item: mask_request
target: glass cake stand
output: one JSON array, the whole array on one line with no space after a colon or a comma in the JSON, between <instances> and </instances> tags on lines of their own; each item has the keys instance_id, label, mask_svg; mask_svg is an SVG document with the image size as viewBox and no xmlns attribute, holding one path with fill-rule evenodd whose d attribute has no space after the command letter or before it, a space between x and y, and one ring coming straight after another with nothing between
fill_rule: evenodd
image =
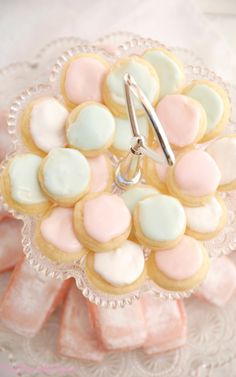
<instances>
[{"instance_id":1,"label":"glass cake stand","mask_svg":"<svg viewBox=\"0 0 236 377\"><path fill-rule=\"evenodd\" d=\"M220 309L192 298L185 300L188 317L188 338L187 345L181 349L156 356L147 356L140 351L121 353L110 353L102 363L98 364L68 360L56 354L56 336L59 328L58 313L54 314L42 331L34 339L27 339L17 335L0 325L0 350L7 352L12 366L19 376L26 377L37 377L57 375L68 377L92 377L123 376L132 377L153 376L186 377L195 376L204 377L231 376L236 367L236 329L235 325L236 311L236 298L235 295L224 308ZM0 101L3 110L9 107L17 95L19 101L25 88L34 85L40 84L39 89L46 92L49 90L47 78L54 62L64 51L81 43L81 39L72 37L60 39L53 41L43 48L31 62L20 62L3 68L0 72ZM212 242L207 245L212 256L228 254L236 248L235 234L236 226L235 212L231 209L236 207L235 199L233 194L226 194L226 200L231 208L227 228ZM188 50L175 47L171 49L184 61L188 78L206 78L221 82L220 78L206 68L204 62ZM114 43L118 44L123 43L118 49L121 55L131 48L139 48L140 37L127 33L115 33L99 39L97 43L105 45ZM233 111L228 132L236 130L236 88L228 83L227 87L231 99ZM0 298L9 278L9 274L0 274ZM26 237L29 223L25 223L23 233L25 250L29 246ZM28 253L28 258L39 270L43 269L34 257ZM147 39L147 43L150 47L154 42ZM58 277L59 273L50 274ZM92 293L88 289L87 296ZM26 91L25 96L30 93ZM15 109L17 113L17 102Z\"/></svg>"}]
</instances>

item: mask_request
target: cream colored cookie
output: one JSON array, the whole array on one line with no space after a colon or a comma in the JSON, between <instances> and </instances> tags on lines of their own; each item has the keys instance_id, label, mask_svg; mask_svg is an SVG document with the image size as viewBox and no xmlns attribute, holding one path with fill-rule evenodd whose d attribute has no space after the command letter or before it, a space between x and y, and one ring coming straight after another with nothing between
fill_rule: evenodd
<instances>
[{"instance_id":1,"label":"cream colored cookie","mask_svg":"<svg viewBox=\"0 0 236 377\"><path fill-rule=\"evenodd\" d=\"M170 291L183 291L192 289L198 286L203 280L205 278L209 268L209 259L207 251L200 242L188 236L184 236L178 245L168 250L161 250L156 252L152 252L147 262L147 266L148 276L160 287Z\"/></svg>"},{"instance_id":2,"label":"cream colored cookie","mask_svg":"<svg viewBox=\"0 0 236 377\"><path fill-rule=\"evenodd\" d=\"M74 209L74 225L76 233L79 239L86 248L95 252L104 252L119 247L120 244L127 239L130 233L132 224L131 223L131 216L129 210L122 199L117 195L106 192L89 194L87 196L77 203Z\"/></svg>"},{"instance_id":3,"label":"cream colored cookie","mask_svg":"<svg viewBox=\"0 0 236 377\"><path fill-rule=\"evenodd\" d=\"M87 157L94 157L105 152L112 144L115 136L115 120L112 114L108 108L100 103L92 102L86 102L73 109L67 120L66 129L66 134L69 146L79 150Z\"/></svg>"},{"instance_id":4,"label":"cream colored cookie","mask_svg":"<svg viewBox=\"0 0 236 377\"><path fill-rule=\"evenodd\" d=\"M9 207L23 213L31 215L36 215L45 211L50 205L47 197L45 196L40 187L37 176L39 167L41 163L42 159L37 155L26 153L17 155L11 159L1 176L0 185L1 192L5 200Z\"/></svg>"},{"instance_id":5,"label":"cream colored cookie","mask_svg":"<svg viewBox=\"0 0 236 377\"><path fill-rule=\"evenodd\" d=\"M142 89L150 102L154 105L157 103L159 96L159 79L154 68L145 60L136 56L132 56L123 58L115 63L107 74L103 84L103 96L105 104L110 108L115 115L122 116L127 116L127 108L124 87L124 74L131 74L136 81L138 86ZM144 111L139 103L135 100L135 106L137 115L142 115Z\"/></svg>"},{"instance_id":6,"label":"cream colored cookie","mask_svg":"<svg viewBox=\"0 0 236 377\"><path fill-rule=\"evenodd\" d=\"M200 102L206 112L207 118L207 129L205 135L201 141L204 142L214 138L220 134L223 130L225 126L229 119L231 108L230 102L227 94L223 88L214 82L206 80L195 80L189 85L183 89L183 93L192 98Z\"/></svg>"}]
</instances>

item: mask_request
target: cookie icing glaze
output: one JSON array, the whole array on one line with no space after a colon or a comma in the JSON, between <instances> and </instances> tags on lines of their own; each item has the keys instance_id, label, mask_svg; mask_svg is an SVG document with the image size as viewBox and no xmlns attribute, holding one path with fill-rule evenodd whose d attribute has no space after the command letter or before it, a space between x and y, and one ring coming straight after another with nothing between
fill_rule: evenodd
<instances>
[{"instance_id":1,"label":"cookie icing glaze","mask_svg":"<svg viewBox=\"0 0 236 377\"><path fill-rule=\"evenodd\" d=\"M168 166L167 164L163 164L155 162L154 164L156 172L160 181L163 183L166 181L167 172L168 168ZM165 161L165 156L163 151L161 147L159 147L155 149L155 151L160 158Z\"/></svg>"},{"instance_id":2,"label":"cookie icing glaze","mask_svg":"<svg viewBox=\"0 0 236 377\"><path fill-rule=\"evenodd\" d=\"M140 58L135 57L131 57L117 63L113 70L107 75L106 80L106 84L113 102L122 106L126 106L126 102L124 88L124 82L123 78L126 73L131 74L134 78L137 84L144 92L151 103L155 102L159 93L159 82L154 70L150 64L150 70L147 62ZM141 109L141 105L138 101L134 101L135 109Z\"/></svg>"},{"instance_id":3,"label":"cookie icing glaze","mask_svg":"<svg viewBox=\"0 0 236 377\"><path fill-rule=\"evenodd\" d=\"M115 137L113 142L112 147L121 151L128 151L130 147L130 142L133 136L129 119L125 118L115 117ZM144 137L148 138L149 130L148 122L146 118L147 117L138 117L137 119L140 132Z\"/></svg>"},{"instance_id":4,"label":"cookie icing glaze","mask_svg":"<svg viewBox=\"0 0 236 377\"><path fill-rule=\"evenodd\" d=\"M204 108L206 112L207 118L207 129L206 134L213 130L220 121L224 111L224 104L223 100L219 94L215 90L209 86L205 84L197 84L185 94L200 102Z\"/></svg>"},{"instance_id":5,"label":"cookie icing glaze","mask_svg":"<svg viewBox=\"0 0 236 377\"><path fill-rule=\"evenodd\" d=\"M144 259L143 250L141 246L131 241L127 240L121 246L116 249L107 252L94 254L94 270L105 280L114 286L122 286L130 284L137 280L142 273L144 268Z\"/></svg>"},{"instance_id":6,"label":"cookie icing glaze","mask_svg":"<svg viewBox=\"0 0 236 377\"><path fill-rule=\"evenodd\" d=\"M52 148L64 146L66 143L64 125L65 127L65 122L68 115L69 114L65 107L60 104L56 99L52 98L48 98L41 100L33 106L30 117L30 131L32 138L34 142L37 147L45 152L49 152Z\"/></svg>"},{"instance_id":7,"label":"cookie icing glaze","mask_svg":"<svg viewBox=\"0 0 236 377\"><path fill-rule=\"evenodd\" d=\"M118 195L111 195L104 193L97 197L89 200L85 202L83 212L83 219L84 227L86 231L91 237L99 242L103 243L108 242L117 237L121 235L129 228L131 220L131 216L129 211L124 202Z\"/></svg>"},{"instance_id":8,"label":"cookie icing glaze","mask_svg":"<svg viewBox=\"0 0 236 377\"><path fill-rule=\"evenodd\" d=\"M76 237L73 227L73 208L67 208L55 207L46 219L43 220L40 226L40 230L43 237L46 241L50 243L54 246L63 251L69 253L76 253L82 250L82 246Z\"/></svg>"},{"instance_id":9,"label":"cookie icing glaze","mask_svg":"<svg viewBox=\"0 0 236 377\"><path fill-rule=\"evenodd\" d=\"M94 54L82 54L71 61L65 73L65 77L64 86L65 94L69 101L75 104L79 104L83 102L90 101L102 102L102 90L101 92L102 83L108 70L108 64L99 57Z\"/></svg>"},{"instance_id":10,"label":"cookie icing glaze","mask_svg":"<svg viewBox=\"0 0 236 377\"><path fill-rule=\"evenodd\" d=\"M195 104L194 104L192 100L185 96L175 94L177 95L168 95L163 98L158 104L156 108L156 112L167 136L170 143L178 147L183 147L191 144L195 142L198 135L201 122L202 115L201 108Z\"/></svg>"},{"instance_id":11,"label":"cookie icing glaze","mask_svg":"<svg viewBox=\"0 0 236 377\"><path fill-rule=\"evenodd\" d=\"M41 190L38 180L38 170L42 160L38 155L30 154L17 155L10 164L8 171L8 174L10 179L11 195L13 199L19 203L28 205L33 204L39 204L48 201Z\"/></svg>"},{"instance_id":12,"label":"cookie icing glaze","mask_svg":"<svg viewBox=\"0 0 236 377\"><path fill-rule=\"evenodd\" d=\"M215 161L221 173L221 177L220 184L227 184L233 182L236 178L236 136L234 137L224 137L213 142L209 144L206 150L212 157Z\"/></svg>"},{"instance_id":13,"label":"cookie icing glaze","mask_svg":"<svg viewBox=\"0 0 236 377\"><path fill-rule=\"evenodd\" d=\"M221 177L220 172L215 162L211 156L204 151L200 150L191 150L180 157L177 161L174 168L174 175L176 183L178 187L189 195L199 197L209 195L215 192L219 184Z\"/></svg>"},{"instance_id":14,"label":"cookie icing glaze","mask_svg":"<svg viewBox=\"0 0 236 377\"><path fill-rule=\"evenodd\" d=\"M132 188L131 188L123 193L121 196L124 201L126 205L129 209L131 213L132 214L133 214L136 204L141 200L142 200L149 196L158 194L158 190L157 190L154 188L145 186L141 187L142 186L137 186Z\"/></svg>"},{"instance_id":15,"label":"cookie icing glaze","mask_svg":"<svg viewBox=\"0 0 236 377\"><path fill-rule=\"evenodd\" d=\"M113 116L109 109L102 105L94 103L89 103L86 105L82 105L82 106L73 122L68 125L67 132L67 138L70 145L76 148L84 150L99 150L105 147L109 142L111 143L113 139L115 131L115 121ZM77 112L77 109L73 110Z\"/></svg>"},{"instance_id":16,"label":"cookie icing glaze","mask_svg":"<svg viewBox=\"0 0 236 377\"><path fill-rule=\"evenodd\" d=\"M176 93L180 88L183 84L184 80L184 75L183 70L171 56L163 51L159 50L150 50L144 53L143 58L149 62L153 66L157 73L160 81L160 98L164 97L164 96L169 94Z\"/></svg>"},{"instance_id":17,"label":"cookie icing glaze","mask_svg":"<svg viewBox=\"0 0 236 377\"><path fill-rule=\"evenodd\" d=\"M202 266L204 260L202 251L201 244L193 238L188 236L184 236L178 245L171 249L163 250L165 251L159 251L155 253L155 261L158 268L168 277L175 280L182 280L190 278L199 271Z\"/></svg>"},{"instance_id":18,"label":"cookie icing glaze","mask_svg":"<svg viewBox=\"0 0 236 377\"><path fill-rule=\"evenodd\" d=\"M45 187L50 194L60 197L67 198L72 198L77 196L84 191L85 191L89 184L91 175L90 168L89 164L87 160L79 151L74 149L60 148L56 148L51 150L45 160L43 168L43 175L44 183Z\"/></svg>"},{"instance_id":19,"label":"cookie icing glaze","mask_svg":"<svg viewBox=\"0 0 236 377\"><path fill-rule=\"evenodd\" d=\"M184 209L181 204L178 200L170 196L160 194L143 200L139 202L139 223L142 231L144 235L152 240L157 241L170 241L174 240L180 236L183 232L185 228L186 224L186 218Z\"/></svg>"},{"instance_id":20,"label":"cookie icing glaze","mask_svg":"<svg viewBox=\"0 0 236 377\"><path fill-rule=\"evenodd\" d=\"M104 154L94 158L88 158L89 166L90 164L91 173L91 177L90 188L89 192L100 192L105 190L108 184L110 177L110 173L108 165L107 159Z\"/></svg>"},{"instance_id":21,"label":"cookie icing glaze","mask_svg":"<svg viewBox=\"0 0 236 377\"><path fill-rule=\"evenodd\" d=\"M208 203L203 206L199 207L184 207L186 215L187 221L187 227L194 231L201 233L207 233L214 232L218 227L221 220L222 215L223 211L222 207L216 197L213 197Z\"/></svg>"}]
</instances>

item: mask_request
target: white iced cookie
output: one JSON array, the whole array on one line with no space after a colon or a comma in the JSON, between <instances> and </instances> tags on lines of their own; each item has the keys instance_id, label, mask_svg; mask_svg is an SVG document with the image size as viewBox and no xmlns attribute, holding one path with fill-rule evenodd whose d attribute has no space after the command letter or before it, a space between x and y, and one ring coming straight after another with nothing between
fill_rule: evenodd
<instances>
[{"instance_id":1,"label":"white iced cookie","mask_svg":"<svg viewBox=\"0 0 236 377\"><path fill-rule=\"evenodd\" d=\"M87 259L87 272L90 279L96 287L104 291L115 293L121 293L126 291L135 289L136 286L140 285L144 278L145 264L143 249L139 244L127 240L122 243L121 246L113 250L102 253L90 253Z\"/></svg>"},{"instance_id":2,"label":"white iced cookie","mask_svg":"<svg viewBox=\"0 0 236 377\"><path fill-rule=\"evenodd\" d=\"M47 157L42 162L39 171L39 178L42 189L51 199L53 201L63 206L71 206L88 191L91 177L90 167L87 160L78 150L66 148L56 148L51 150Z\"/></svg>"},{"instance_id":3,"label":"white iced cookie","mask_svg":"<svg viewBox=\"0 0 236 377\"><path fill-rule=\"evenodd\" d=\"M24 142L30 150L41 155L45 155L47 153L53 148L58 147L62 147L66 145L65 128L65 124L67 117L69 114L67 110L59 101L52 97L43 97L31 102L26 108L22 116L21 123L22 138Z\"/></svg>"},{"instance_id":4,"label":"white iced cookie","mask_svg":"<svg viewBox=\"0 0 236 377\"><path fill-rule=\"evenodd\" d=\"M227 218L227 211L224 202L221 197L218 195L212 198L208 203L200 207L185 207L184 206L187 220L187 226L186 233L192 236L197 239L202 240L210 239L214 237L222 230L225 225Z\"/></svg>"},{"instance_id":5,"label":"white iced cookie","mask_svg":"<svg viewBox=\"0 0 236 377\"><path fill-rule=\"evenodd\" d=\"M124 192L121 196L129 210L130 210L131 214L133 214L135 207L139 201L144 199L152 195L154 195L158 194L158 190L151 186L146 185L138 184Z\"/></svg>"},{"instance_id":6,"label":"white iced cookie","mask_svg":"<svg viewBox=\"0 0 236 377\"><path fill-rule=\"evenodd\" d=\"M122 59L116 62L108 73L104 81L103 88L103 94L104 100L107 106L112 110L114 114L119 115L127 115L127 110L124 87L124 74L131 74L137 83L137 84L143 91L147 97L150 102L154 105L157 103L159 96L159 79L154 68L145 60L139 57L131 56ZM135 100L135 107L138 114L143 114L142 108L139 102Z\"/></svg>"},{"instance_id":7,"label":"white iced cookie","mask_svg":"<svg viewBox=\"0 0 236 377\"><path fill-rule=\"evenodd\" d=\"M135 208L133 216L135 234L140 243L155 250L169 248L175 246L181 239L185 231L186 225L186 217L184 209L180 202L173 197L166 195L158 194L139 201Z\"/></svg>"},{"instance_id":8,"label":"white iced cookie","mask_svg":"<svg viewBox=\"0 0 236 377\"><path fill-rule=\"evenodd\" d=\"M231 190L236 188L236 135L231 135L229 136L225 136L209 144L206 150L212 157L215 161L221 173L221 177L219 189L223 191Z\"/></svg>"},{"instance_id":9,"label":"white iced cookie","mask_svg":"<svg viewBox=\"0 0 236 377\"><path fill-rule=\"evenodd\" d=\"M115 116L115 135L113 143L111 147L111 151L118 156L125 156L130 148L131 140L133 136L131 127L130 122L128 118L123 118ZM147 119L145 116L137 118L140 131L140 132L148 141L149 135L149 127Z\"/></svg>"},{"instance_id":10,"label":"white iced cookie","mask_svg":"<svg viewBox=\"0 0 236 377\"><path fill-rule=\"evenodd\" d=\"M68 143L71 147L78 149L87 156L95 156L104 152L108 148L109 148L113 141L115 133L115 121L113 115L107 107L101 104L94 102L87 102L75 108L70 114L67 121L66 132Z\"/></svg>"},{"instance_id":11,"label":"white iced cookie","mask_svg":"<svg viewBox=\"0 0 236 377\"><path fill-rule=\"evenodd\" d=\"M183 93L200 102L204 109L206 113L207 117L207 129L203 141L206 141L210 139L215 137L221 133L225 126L229 118L230 112L230 103L227 94L224 89L217 84L213 82L205 80L193 81L193 82L184 89Z\"/></svg>"},{"instance_id":12,"label":"white iced cookie","mask_svg":"<svg viewBox=\"0 0 236 377\"><path fill-rule=\"evenodd\" d=\"M38 179L38 171L42 160L39 156L28 153L15 156L8 164L8 165L1 177L1 191L5 199L9 206L21 212L32 214L36 214L41 212L49 206L47 198L41 190Z\"/></svg>"},{"instance_id":13,"label":"white iced cookie","mask_svg":"<svg viewBox=\"0 0 236 377\"><path fill-rule=\"evenodd\" d=\"M147 50L143 55L143 58L149 62L153 66L156 71L160 81L160 98L162 98L168 94L173 94L179 92L182 87L183 87L185 79L184 70L182 64L174 54L168 50L161 48L155 48Z\"/></svg>"}]
</instances>

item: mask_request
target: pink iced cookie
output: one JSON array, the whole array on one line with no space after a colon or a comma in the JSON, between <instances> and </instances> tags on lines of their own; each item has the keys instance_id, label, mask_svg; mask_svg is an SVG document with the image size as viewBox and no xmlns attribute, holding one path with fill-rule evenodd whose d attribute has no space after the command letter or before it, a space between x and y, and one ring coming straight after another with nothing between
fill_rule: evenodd
<instances>
[{"instance_id":1,"label":"pink iced cookie","mask_svg":"<svg viewBox=\"0 0 236 377\"><path fill-rule=\"evenodd\" d=\"M38 333L51 314L61 302L68 288L70 281L64 281L43 277L45 276L39 275L24 259L18 263L12 275L7 289L2 300L0 308L0 317L5 326L9 328L18 334L29 337L32 337Z\"/></svg>"},{"instance_id":2,"label":"pink iced cookie","mask_svg":"<svg viewBox=\"0 0 236 377\"><path fill-rule=\"evenodd\" d=\"M109 68L109 64L100 56L95 54L81 54L70 60L66 67L62 81L62 88L63 94L70 107L73 107L87 101L91 101L102 102L102 84L106 74Z\"/></svg>"},{"instance_id":3,"label":"pink iced cookie","mask_svg":"<svg viewBox=\"0 0 236 377\"><path fill-rule=\"evenodd\" d=\"M89 320L88 307L87 309L86 300L75 284L70 288L70 290L64 306L60 330L58 347L59 345L59 352L61 355L78 359L92 361L101 361L105 355L105 351L103 350L96 337L95 331L92 326Z\"/></svg>"},{"instance_id":4,"label":"pink iced cookie","mask_svg":"<svg viewBox=\"0 0 236 377\"><path fill-rule=\"evenodd\" d=\"M11 143L11 139L9 133L8 135L7 126L7 115L8 117L7 111L1 110L0 111L0 160L1 162L4 158L9 149Z\"/></svg>"},{"instance_id":5,"label":"pink iced cookie","mask_svg":"<svg viewBox=\"0 0 236 377\"><path fill-rule=\"evenodd\" d=\"M197 102L188 97L183 95L176 94L174 95L168 95L163 98L158 104L156 110L157 114L162 125L171 144L177 147L185 147L193 144L199 141L199 139L203 136L206 129L206 116L203 110Z\"/></svg>"},{"instance_id":6,"label":"pink iced cookie","mask_svg":"<svg viewBox=\"0 0 236 377\"><path fill-rule=\"evenodd\" d=\"M91 173L90 192L94 192L109 191L111 188L113 180L113 178L111 162L107 156L105 155L99 155L98 157L90 158L88 158L89 166L90 164Z\"/></svg>"},{"instance_id":7,"label":"pink iced cookie","mask_svg":"<svg viewBox=\"0 0 236 377\"><path fill-rule=\"evenodd\" d=\"M131 350L142 346L146 339L147 335L145 321L142 308L142 305L140 301L135 301L132 305L128 305L123 308L115 308L117 309L105 308L88 303L89 309L97 334L102 343L107 350Z\"/></svg>"},{"instance_id":8,"label":"pink iced cookie","mask_svg":"<svg viewBox=\"0 0 236 377\"><path fill-rule=\"evenodd\" d=\"M233 262L232 263L228 257L222 256L211 261L210 268L207 276L197 293L196 296L205 300L215 305L219 306L223 306L232 296L235 291L236 285L236 268Z\"/></svg>"},{"instance_id":9,"label":"pink iced cookie","mask_svg":"<svg viewBox=\"0 0 236 377\"><path fill-rule=\"evenodd\" d=\"M143 346L144 353L151 354L168 351L184 345L186 342L186 334L187 330L186 315L183 302L181 301L165 301L161 300L149 293L146 293L142 298L142 302L147 330L147 338Z\"/></svg>"},{"instance_id":10,"label":"pink iced cookie","mask_svg":"<svg viewBox=\"0 0 236 377\"><path fill-rule=\"evenodd\" d=\"M14 267L15 265L23 255L22 248L22 244L21 242L22 238L21 234L22 222L19 220L14 219L10 217L4 217L0 222L0 272L8 270Z\"/></svg>"}]
</instances>

